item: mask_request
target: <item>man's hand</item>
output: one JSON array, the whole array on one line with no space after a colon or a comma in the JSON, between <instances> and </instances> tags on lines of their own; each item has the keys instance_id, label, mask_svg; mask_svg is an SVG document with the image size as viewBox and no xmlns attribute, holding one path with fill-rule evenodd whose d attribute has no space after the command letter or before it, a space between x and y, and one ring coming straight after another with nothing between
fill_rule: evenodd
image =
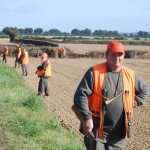
<instances>
[{"instance_id":1,"label":"man's hand","mask_svg":"<svg viewBox=\"0 0 150 150\"><path fill-rule=\"evenodd\" d=\"M89 120L85 120L83 123L83 129L85 134L88 135L91 131L92 133L93 125L93 120L91 119L87 119Z\"/></svg>"}]
</instances>

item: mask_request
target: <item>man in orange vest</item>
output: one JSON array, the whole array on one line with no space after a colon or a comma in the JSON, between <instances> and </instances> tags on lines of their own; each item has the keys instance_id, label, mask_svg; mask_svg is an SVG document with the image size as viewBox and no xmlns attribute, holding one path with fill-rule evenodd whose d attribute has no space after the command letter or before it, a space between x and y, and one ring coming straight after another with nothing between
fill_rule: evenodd
<instances>
[{"instance_id":1,"label":"man in orange vest","mask_svg":"<svg viewBox=\"0 0 150 150\"><path fill-rule=\"evenodd\" d=\"M15 60L15 69L17 67L17 63L19 68L20 66L19 59L21 55L21 47L20 49L21 45L16 45L15 48L16 46L16 50L12 53L15 54L16 59Z\"/></svg>"},{"instance_id":2,"label":"man in orange vest","mask_svg":"<svg viewBox=\"0 0 150 150\"><path fill-rule=\"evenodd\" d=\"M91 142L89 139L89 135L94 134L94 138L92 148L94 150L116 150L114 149L121 150L125 150L126 144L126 137L130 137L132 133L133 121L133 108L140 105L144 104L148 95L149 91L148 85L132 70L122 65L124 59L125 53L122 43L117 41L113 41L108 44L106 54L106 62L94 66L88 69L81 81L75 93L74 98L74 104L84 119L82 123L82 130L84 134L84 142L87 150L91 150Z\"/></svg>"},{"instance_id":3,"label":"man in orange vest","mask_svg":"<svg viewBox=\"0 0 150 150\"><path fill-rule=\"evenodd\" d=\"M61 56L62 54L61 58L65 58L66 52L66 50L64 46L61 50Z\"/></svg>"},{"instance_id":4,"label":"man in orange vest","mask_svg":"<svg viewBox=\"0 0 150 150\"><path fill-rule=\"evenodd\" d=\"M58 57L61 58L61 50L62 49L58 48Z\"/></svg>"},{"instance_id":5,"label":"man in orange vest","mask_svg":"<svg viewBox=\"0 0 150 150\"><path fill-rule=\"evenodd\" d=\"M6 46L4 46L4 49L2 53L3 57L3 62L7 63L7 58L6 57L8 54L8 47Z\"/></svg>"},{"instance_id":6,"label":"man in orange vest","mask_svg":"<svg viewBox=\"0 0 150 150\"><path fill-rule=\"evenodd\" d=\"M27 68L28 62L29 57L28 59L28 53L26 49L23 49L20 57L18 61L21 65L22 71L22 76L27 76L28 72Z\"/></svg>"},{"instance_id":7,"label":"man in orange vest","mask_svg":"<svg viewBox=\"0 0 150 150\"><path fill-rule=\"evenodd\" d=\"M36 95L40 95L38 96L42 95L43 92L45 92L45 96L50 96L49 88L48 83L48 78L50 78L51 74L51 64L49 60L48 61L48 57L46 53L42 53L41 58L41 66L38 66L37 68L37 72L36 72L39 78L40 78L38 88L38 94Z\"/></svg>"}]
</instances>

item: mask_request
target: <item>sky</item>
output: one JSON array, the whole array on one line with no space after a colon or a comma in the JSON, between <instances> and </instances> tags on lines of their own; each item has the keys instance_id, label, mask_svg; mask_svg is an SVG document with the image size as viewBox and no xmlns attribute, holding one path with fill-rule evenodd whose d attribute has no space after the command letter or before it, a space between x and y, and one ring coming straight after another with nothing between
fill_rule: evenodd
<instances>
[{"instance_id":1,"label":"sky","mask_svg":"<svg viewBox=\"0 0 150 150\"><path fill-rule=\"evenodd\" d=\"M37 28L41 28L45 31L52 29L57 29L62 32L66 32L71 33L72 30L75 29L83 30L87 28L93 32L96 30L104 30L111 31L109 30L127 33L142 31L150 32L150 0L1 0L0 5L0 32L6 27L16 27L19 29L31 28L35 29Z\"/></svg>"}]
</instances>

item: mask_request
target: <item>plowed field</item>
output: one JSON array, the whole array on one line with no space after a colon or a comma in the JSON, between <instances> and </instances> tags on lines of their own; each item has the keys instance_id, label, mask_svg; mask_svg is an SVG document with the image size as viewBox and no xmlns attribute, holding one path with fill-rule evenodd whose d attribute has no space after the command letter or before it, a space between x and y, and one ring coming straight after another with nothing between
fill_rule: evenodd
<instances>
[{"instance_id":1,"label":"plowed field","mask_svg":"<svg viewBox=\"0 0 150 150\"><path fill-rule=\"evenodd\" d=\"M70 130L79 134L78 130L79 122L78 120L70 109L73 103L73 97L76 89L82 77L87 69L91 66L98 63L106 61L105 60L95 59L66 59L68 58L62 59L54 59L50 59L52 66L52 76L49 80L50 93L50 97L42 97L43 100L49 112L54 114L59 120L64 127ZM150 150L150 98L149 96L148 101L145 105L135 109L135 114L134 112L135 120L135 129L133 137L127 140L127 150ZM150 60L138 59L126 59L123 64L133 69L150 85ZM28 68L28 76L24 78L27 84L37 93L38 82L39 80L35 72L38 65L40 65L40 58L30 58ZM8 65L14 67L14 63L15 59L14 57L8 57ZM21 74L21 68L16 68L17 71Z\"/></svg>"}]
</instances>

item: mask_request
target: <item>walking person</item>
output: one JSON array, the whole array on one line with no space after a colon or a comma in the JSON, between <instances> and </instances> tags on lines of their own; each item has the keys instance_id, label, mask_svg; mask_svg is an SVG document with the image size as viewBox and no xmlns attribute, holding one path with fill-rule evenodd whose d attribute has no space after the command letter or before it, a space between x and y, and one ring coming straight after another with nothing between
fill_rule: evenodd
<instances>
[{"instance_id":1,"label":"walking person","mask_svg":"<svg viewBox=\"0 0 150 150\"><path fill-rule=\"evenodd\" d=\"M42 95L44 91L45 95L46 96L50 96L49 88L48 83L48 79L50 78L51 74L51 64L46 53L42 53L41 58L41 65L37 67L37 72L36 72L39 78L40 78L38 88L38 95Z\"/></svg>"},{"instance_id":2,"label":"walking person","mask_svg":"<svg viewBox=\"0 0 150 150\"><path fill-rule=\"evenodd\" d=\"M29 58L28 57L28 53L26 49L23 49L20 57L18 61L19 64L20 62L22 71L22 76L27 76L28 75L28 71L27 68Z\"/></svg>"},{"instance_id":3,"label":"walking person","mask_svg":"<svg viewBox=\"0 0 150 150\"><path fill-rule=\"evenodd\" d=\"M92 146L93 150L125 150L126 146L126 137L130 137L132 133L133 123L133 111L134 107L138 106L143 105L146 100L148 96L149 90L148 85L144 82L142 78L137 75L134 71L122 65L124 60L125 52L122 43L116 41L112 41L107 45L106 58L106 62L99 64L95 65L88 69L81 81L75 93L74 98L74 104L77 109L80 113L84 119L83 123L81 127L84 133L84 142L87 150L91 149ZM95 141L94 139L91 146L91 141L88 136L94 133Z\"/></svg>"},{"instance_id":4,"label":"walking person","mask_svg":"<svg viewBox=\"0 0 150 150\"><path fill-rule=\"evenodd\" d=\"M59 47L57 51L58 51L58 57L61 58L61 49Z\"/></svg>"},{"instance_id":5,"label":"walking person","mask_svg":"<svg viewBox=\"0 0 150 150\"><path fill-rule=\"evenodd\" d=\"M8 47L6 46L4 46L4 48L2 52L3 58L3 62L7 63L7 58L6 58L8 54Z\"/></svg>"},{"instance_id":6,"label":"walking person","mask_svg":"<svg viewBox=\"0 0 150 150\"><path fill-rule=\"evenodd\" d=\"M20 49L21 45L19 46L20 45L16 45L16 50L11 54L15 54L16 59L15 60L15 69L17 66L17 64L20 69L19 57L20 59L21 53L21 47Z\"/></svg>"},{"instance_id":7,"label":"walking person","mask_svg":"<svg viewBox=\"0 0 150 150\"><path fill-rule=\"evenodd\" d=\"M61 50L61 56L62 54L61 58L65 58L66 52L66 50L64 46Z\"/></svg>"}]
</instances>

